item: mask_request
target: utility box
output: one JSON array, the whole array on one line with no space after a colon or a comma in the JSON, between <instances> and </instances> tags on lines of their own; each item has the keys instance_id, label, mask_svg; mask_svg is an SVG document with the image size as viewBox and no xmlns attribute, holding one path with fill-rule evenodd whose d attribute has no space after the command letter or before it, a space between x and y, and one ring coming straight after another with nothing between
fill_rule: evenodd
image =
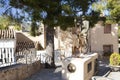
<instances>
[{"instance_id":1,"label":"utility box","mask_svg":"<svg viewBox=\"0 0 120 80\"><path fill-rule=\"evenodd\" d=\"M90 80L95 73L96 73L97 69L97 64L98 54L96 53L92 53L94 54L84 55L80 56L79 58L71 57L67 58L62 61L62 73L61 71L62 75L62 80Z\"/></svg>"}]
</instances>

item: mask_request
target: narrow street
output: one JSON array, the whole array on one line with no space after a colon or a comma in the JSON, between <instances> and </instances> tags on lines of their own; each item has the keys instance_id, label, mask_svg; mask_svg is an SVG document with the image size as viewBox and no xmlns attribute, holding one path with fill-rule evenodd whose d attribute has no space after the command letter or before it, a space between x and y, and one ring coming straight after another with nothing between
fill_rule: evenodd
<instances>
[{"instance_id":1,"label":"narrow street","mask_svg":"<svg viewBox=\"0 0 120 80\"><path fill-rule=\"evenodd\" d=\"M59 67L55 69L43 69L37 73L30 77L25 80L62 80L61 77L61 67Z\"/></svg>"},{"instance_id":2,"label":"narrow street","mask_svg":"<svg viewBox=\"0 0 120 80\"><path fill-rule=\"evenodd\" d=\"M60 67L59 67L55 69L43 69L37 73L30 77L25 80L62 80L61 72L62 68ZM110 69L108 66L108 60L103 60L101 61L100 59L99 64L99 68L97 76L104 76Z\"/></svg>"}]
</instances>

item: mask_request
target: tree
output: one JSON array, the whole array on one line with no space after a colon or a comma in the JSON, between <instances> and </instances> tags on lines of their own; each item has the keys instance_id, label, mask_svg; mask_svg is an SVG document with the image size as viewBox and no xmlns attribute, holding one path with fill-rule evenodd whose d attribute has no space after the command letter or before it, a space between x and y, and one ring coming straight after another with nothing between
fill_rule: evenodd
<instances>
[{"instance_id":1,"label":"tree","mask_svg":"<svg viewBox=\"0 0 120 80\"><path fill-rule=\"evenodd\" d=\"M7 29L9 24L10 24L10 21L8 17L4 16L0 16L0 21L1 19L0 24L0 29Z\"/></svg>"},{"instance_id":2,"label":"tree","mask_svg":"<svg viewBox=\"0 0 120 80\"><path fill-rule=\"evenodd\" d=\"M20 30L20 24L19 23L14 21L15 20L12 20L10 16L7 16L3 15L5 16L0 16L0 21L1 19L0 24L0 29L8 29L9 27L9 26L13 25L16 30Z\"/></svg>"},{"instance_id":3,"label":"tree","mask_svg":"<svg viewBox=\"0 0 120 80\"><path fill-rule=\"evenodd\" d=\"M54 33L53 27L58 26L59 26L64 30L68 27L74 27L74 19L80 17L80 15L86 15L88 16L89 14L93 16L95 15L89 13L93 13L91 12L90 11L90 5L94 2L99 0L8 0L7 1L9 1L9 6L10 4L11 8L8 8L5 14L11 15L13 17L17 20L27 19L28 17L29 21L30 19L32 23L36 25L35 21L36 22L42 20L44 24L48 26L49 27L48 31L50 31ZM32 27L31 31L32 30L34 34L35 32L35 27ZM51 38L53 38L53 34L52 36L49 32L48 34L49 34ZM17 10L16 11L14 10L9 10L13 8ZM14 11L16 14L11 13L11 11ZM91 21L92 22L91 18L93 17L89 17L89 18ZM48 40L52 42L51 43L55 42L51 40ZM26 16L24 15L27 14ZM6 1L6 0L3 0L5 1Z\"/></svg>"},{"instance_id":4,"label":"tree","mask_svg":"<svg viewBox=\"0 0 120 80\"><path fill-rule=\"evenodd\" d=\"M26 17L25 15L22 15L27 13L29 17L33 22L36 21L43 20L44 24L48 24L46 25L53 27L51 26L55 27L53 26L59 26L64 29L67 27L73 27L74 25L74 19L75 17L79 17L81 12L83 16L84 15L88 15L89 6L94 2L98 0L16 0L18 1L14 0L3 0L2 2L6 1L10 1L9 2L10 7L8 7L7 11L4 12L9 15L10 15L15 18L20 19L22 19ZM10 12L13 11L17 14L16 15ZM16 11L14 10L13 9L13 8L17 10Z\"/></svg>"},{"instance_id":5,"label":"tree","mask_svg":"<svg viewBox=\"0 0 120 80\"><path fill-rule=\"evenodd\" d=\"M110 14L112 18L115 22L120 22L120 4L119 6L120 2L119 0L108 0L108 2L107 7L110 12Z\"/></svg>"},{"instance_id":6,"label":"tree","mask_svg":"<svg viewBox=\"0 0 120 80\"><path fill-rule=\"evenodd\" d=\"M38 27L36 23L37 22L32 22L31 27L30 33L32 36L36 36L37 34Z\"/></svg>"},{"instance_id":7,"label":"tree","mask_svg":"<svg viewBox=\"0 0 120 80\"><path fill-rule=\"evenodd\" d=\"M103 14L105 15L105 11L107 10L107 0L99 0L98 2L94 2L92 5L92 7L94 11L98 11Z\"/></svg>"},{"instance_id":8,"label":"tree","mask_svg":"<svg viewBox=\"0 0 120 80\"><path fill-rule=\"evenodd\" d=\"M120 22L120 4L119 6L120 2L119 0L101 0L97 2L94 2L92 5L93 10L95 11L99 11L104 14L106 14L107 18L110 22Z\"/></svg>"}]
</instances>

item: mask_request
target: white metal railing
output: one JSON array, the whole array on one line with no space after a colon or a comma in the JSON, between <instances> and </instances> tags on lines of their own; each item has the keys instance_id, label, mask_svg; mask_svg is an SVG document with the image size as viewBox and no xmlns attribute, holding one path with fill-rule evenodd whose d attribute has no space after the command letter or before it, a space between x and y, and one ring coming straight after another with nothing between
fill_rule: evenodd
<instances>
[{"instance_id":1,"label":"white metal railing","mask_svg":"<svg viewBox=\"0 0 120 80\"><path fill-rule=\"evenodd\" d=\"M21 51L19 51L15 53L15 52L14 48L0 48L0 67L10 66L14 64L19 64L20 63L25 64L29 64L34 62L38 59L36 57L36 53L35 49L25 49Z\"/></svg>"},{"instance_id":2,"label":"white metal railing","mask_svg":"<svg viewBox=\"0 0 120 80\"><path fill-rule=\"evenodd\" d=\"M15 60L14 53L14 48L0 48L0 67L7 66L13 64L14 64Z\"/></svg>"},{"instance_id":3,"label":"white metal railing","mask_svg":"<svg viewBox=\"0 0 120 80\"><path fill-rule=\"evenodd\" d=\"M70 51L66 51L56 50L54 52L54 61L57 65L57 63L61 63L61 62L63 56L64 58L72 56L72 53ZM41 62L42 63L51 63L52 56L50 55L48 55L50 54L45 51L47 50L43 50L41 51L37 51L36 56L37 56L37 60L38 58Z\"/></svg>"},{"instance_id":4,"label":"white metal railing","mask_svg":"<svg viewBox=\"0 0 120 80\"><path fill-rule=\"evenodd\" d=\"M8 66L19 63L25 63L26 64L31 63L37 60L40 60L42 64L43 63L51 63L52 57L53 56L48 55L46 52L46 50L41 51L37 51L37 52L32 49L26 49L19 51L15 53L15 48L0 48L0 67ZM61 56L68 57L72 56L71 55L70 52L68 52L57 50L58 51L54 51L54 59L55 63L57 63L61 62Z\"/></svg>"},{"instance_id":5,"label":"white metal railing","mask_svg":"<svg viewBox=\"0 0 120 80\"><path fill-rule=\"evenodd\" d=\"M50 65L52 58L52 56L48 55L46 52L46 50L41 50L43 51L37 51L37 60L38 58L41 62L42 63L49 63Z\"/></svg>"},{"instance_id":6,"label":"white metal railing","mask_svg":"<svg viewBox=\"0 0 120 80\"><path fill-rule=\"evenodd\" d=\"M34 48L30 49L26 49L19 51L15 53L16 63L29 64L30 64L36 61L37 60L36 56L36 52Z\"/></svg>"}]
</instances>

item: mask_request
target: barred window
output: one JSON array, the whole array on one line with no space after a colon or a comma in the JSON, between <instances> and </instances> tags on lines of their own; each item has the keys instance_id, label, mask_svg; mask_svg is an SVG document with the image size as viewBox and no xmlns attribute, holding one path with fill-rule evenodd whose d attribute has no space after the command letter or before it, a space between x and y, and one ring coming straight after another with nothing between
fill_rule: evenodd
<instances>
[{"instance_id":1,"label":"barred window","mask_svg":"<svg viewBox=\"0 0 120 80\"><path fill-rule=\"evenodd\" d=\"M103 45L103 48L104 56L110 56L113 51L113 45Z\"/></svg>"}]
</instances>

